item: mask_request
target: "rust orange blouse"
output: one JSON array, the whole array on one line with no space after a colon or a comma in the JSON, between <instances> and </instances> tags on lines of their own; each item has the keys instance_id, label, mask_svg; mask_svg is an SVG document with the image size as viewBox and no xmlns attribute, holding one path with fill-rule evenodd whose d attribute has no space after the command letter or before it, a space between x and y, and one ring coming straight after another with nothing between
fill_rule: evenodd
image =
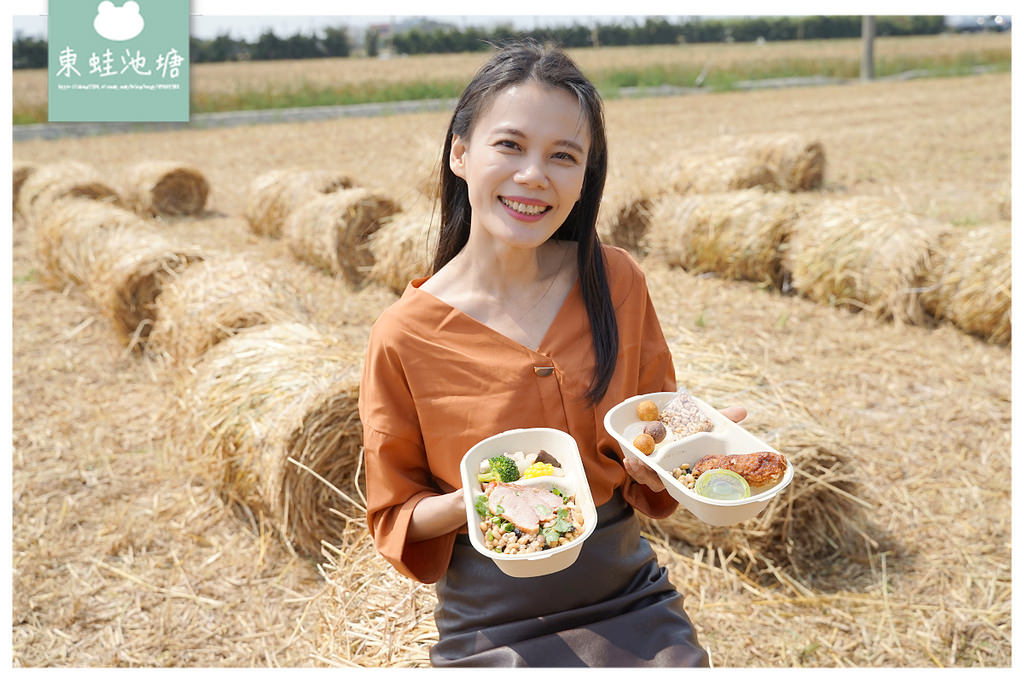
<instances>
[{"instance_id":1,"label":"rust orange blouse","mask_svg":"<svg viewBox=\"0 0 1024 683\"><path fill-rule=\"evenodd\" d=\"M401 298L381 314L371 330L358 407L363 426L369 526L378 551L401 573L423 583L435 583L446 572L457 532L415 543L405 541L413 507L423 498L461 488L460 461L467 450L485 437L513 428L548 427L567 431L577 441L596 506L608 501L618 487L628 503L652 518L665 518L675 510L678 503L665 492L656 493L634 481L623 469L619 446L603 427L604 414L614 405L635 394L676 389L673 362L640 269L627 251L604 245L607 274L619 329L619 356L607 393L597 406L588 406L584 396L591 380L594 363L590 327L577 281L535 352L419 289L425 278L410 282Z\"/></svg>"}]
</instances>

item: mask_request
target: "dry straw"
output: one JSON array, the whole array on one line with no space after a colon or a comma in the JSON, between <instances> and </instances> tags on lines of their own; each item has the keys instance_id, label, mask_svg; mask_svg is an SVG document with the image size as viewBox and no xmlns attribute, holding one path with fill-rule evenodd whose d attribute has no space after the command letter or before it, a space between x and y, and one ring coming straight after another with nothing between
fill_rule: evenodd
<instances>
[{"instance_id":1,"label":"dry straw","mask_svg":"<svg viewBox=\"0 0 1024 683\"><path fill-rule=\"evenodd\" d=\"M929 319L921 300L921 292L946 226L912 214L881 198L869 197L845 198L825 198L804 202L784 250L783 267L791 274L794 290L817 302L870 312L880 318L921 325Z\"/></svg>"},{"instance_id":2,"label":"dry straw","mask_svg":"<svg viewBox=\"0 0 1024 683\"><path fill-rule=\"evenodd\" d=\"M922 294L924 306L934 317L948 320L961 329L996 343L1008 344L1011 340L1012 246L1011 225L1005 222L949 234L943 242L943 247L934 262L934 269L930 278L935 280Z\"/></svg>"},{"instance_id":3,"label":"dry straw","mask_svg":"<svg viewBox=\"0 0 1024 683\"><path fill-rule=\"evenodd\" d=\"M383 221L381 228L369 237L369 245L373 258L373 264L368 273L367 278L388 287L393 293L400 295L412 279L430 275L439 231L439 216L436 212L426 210L415 212L400 212Z\"/></svg>"},{"instance_id":4,"label":"dry straw","mask_svg":"<svg viewBox=\"0 0 1024 683\"><path fill-rule=\"evenodd\" d=\"M350 177L339 172L321 169L284 168L272 170L257 177L250 184L245 214L253 233L270 237L279 237L285 220L291 212L318 196L354 187L355 183Z\"/></svg>"},{"instance_id":5,"label":"dry straw","mask_svg":"<svg viewBox=\"0 0 1024 683\"><path fill-rule=\"evenodd\" d=\"M199 248L166 236L130 212L106 204L79 200L61 202L40 213L35 238L37 258L46 281L55 287L73 284L83 287L85 292L113 322L123 342L133 346L147 338L156 316L156 300L163 288L191 263L204 258Z\"/></svg>"},{"instance_id":6,"label":"dry straw","mask_svg":"<svg viewBox=\"0 0 1024 683\"><path fill-rule=\"evenodd\" d=\"M269 523L291 547L313 556L320 553L321 541L334 542L345 532L346 519L331 509L359 510L352 480L359 464L362 434L357 402L363 349L300 323L284 323L247 328L209 349L183 381L180 394L181 414L175 416L174 427L193 468L227 499Z\"/></svg>"},{"instance_id":7,"label":"dry straw","mask_svg":"<svg viewBox=\"0 0 1024 683\"><path fill-rule=\"evenodd\" d=\"M247 256L216 255L190 267L162 291L156 302L156 319L147 344L147 351L157 357L161 357L173 368L188 369L210 348L240 330L262 324L282 322L307 322L310 314L297 293L289 284L284 264L273 264Z\"/></svg>"},{"instance_id":8,"label":"dry straw","mask_svg":"<svg viewBox=\"0 0 1024 683\"><path fill-rule=\"evenodd\" d=\"M64 161L41 165L25 179L18 193L18 213L34 221L34 212L47 207L59 200L74 198L94 199L116 204L120 203L119 194L101 175L95 168L85 163L74 161Z\"/></svg>"},{"instance_id":9,"label":"dry straw","mask_svg":"<svg viewBox=\"0 0 1024 683\"><path fill-rule=\"evenodd\" d=\"M755 189L734 192L687 196L667 195L659 199L651 209L650 226L645 237L644 252L655 258L693 273L714 273L723 278L749 280L781 287L784 278L779 247L787 238L797 214L796 205L788 194L770 193Z\"/></svg>"},{"instance_id":10,"label":"dry straw","mask_svg":"<svg viewBox=\"0 0 1024 683\"><path fill-rule=\"evenodd\" d=\"M353 188L311 198L287 216L281 234L294 257L334 275L341 276L351 284L361 284L372 266L374 257L369 245L369 237L380 228L382 221L400 211L400 205L380 192L364 188Z\"/></svg>"},{"instance_id":11,"label":"dry straw","mask_svg":"<svg viewBox=\"0 0 1024 683\"><path fill-rule=\"evenodd\" d=\"M15 213L18 213L18 200L21 189L26 179L34 173L37 167L36 164L24 161L14 160L12 168L12 205Z\"/></svg>"},{"instance_id":12,"label":"dry straw","mask_svg":"<svg viewBox=\"0 0 1024 683\"><path fill-rule=\"evenodd\" d=\"M133 165L125 170L121 184L125 204L141 215L150 216L195 216L201 214L205 206L210 188L208 181L198 169L172 161L145 161Z\"/></svg>"},{"instance_id":13,"label":"dry straw","mask_svg":"<svg viewBox=\"0 0 1024 683\"><path fill-rule=\"evenodd\" d=\"M432 612L437 602L433 588L403 576L388 564L376 551L363 519L349 524L341 538L335 544L325 545L324 554L327 560L319 567L327 588L316 600L317 624L313 656L317 663L328 666L361 667L429 667L429 648L437 642L438 636Z\"/></svg>"}]
</instances>

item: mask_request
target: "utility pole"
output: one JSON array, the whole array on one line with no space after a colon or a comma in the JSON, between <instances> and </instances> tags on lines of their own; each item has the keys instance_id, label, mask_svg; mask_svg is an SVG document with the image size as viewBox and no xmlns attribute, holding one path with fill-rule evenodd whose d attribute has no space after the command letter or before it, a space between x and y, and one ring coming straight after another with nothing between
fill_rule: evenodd
<instances>
[{"instance_id":1,"label":"utility pole","mask_svg":"<svg viewBox=\"0 0 1024 683\"><path fill-rule=\"evenodd\" d=\"M862 53L860 75L862 81L869 81L874 79L874 42L876 30L875 16L863 16L862 21Z\"/></svg>"}]
</instances>

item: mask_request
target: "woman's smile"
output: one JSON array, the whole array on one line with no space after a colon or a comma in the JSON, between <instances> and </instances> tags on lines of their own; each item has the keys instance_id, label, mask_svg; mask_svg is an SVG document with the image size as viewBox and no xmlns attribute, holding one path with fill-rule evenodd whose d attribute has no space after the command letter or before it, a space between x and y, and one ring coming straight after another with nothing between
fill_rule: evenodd
<instances>
[{"instance_id":1,"label":"woman's smile","mask_svg":"<svg viewBox=\"0 0 1024 683\"><path fill-rule=\"evenodd\" d=\"M525 198L499 196L499 200L513 217L520 220L531 221L538 220L552 208L549 204L542 202Z\"/></svg>"}]
</instances>

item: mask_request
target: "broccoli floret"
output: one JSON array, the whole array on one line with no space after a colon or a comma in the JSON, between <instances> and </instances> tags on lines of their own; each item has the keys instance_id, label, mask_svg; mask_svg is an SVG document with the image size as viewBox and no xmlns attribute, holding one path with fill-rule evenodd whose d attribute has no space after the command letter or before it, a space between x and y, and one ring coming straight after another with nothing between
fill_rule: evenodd
<instances>
[{"instance_id":1,"label":"broccoli floret","mask_svg":"<svg viewBox=\"0 0 1024 683\"><path fill-rule=\"evenodd\" d=\"M505 455L500 455L489 458L489 462L490 468L488 472L478 475L478 480L482 482L497 481L508 482L520 479L520 473L514 460Z\"/></svg>"}]
</instances>

